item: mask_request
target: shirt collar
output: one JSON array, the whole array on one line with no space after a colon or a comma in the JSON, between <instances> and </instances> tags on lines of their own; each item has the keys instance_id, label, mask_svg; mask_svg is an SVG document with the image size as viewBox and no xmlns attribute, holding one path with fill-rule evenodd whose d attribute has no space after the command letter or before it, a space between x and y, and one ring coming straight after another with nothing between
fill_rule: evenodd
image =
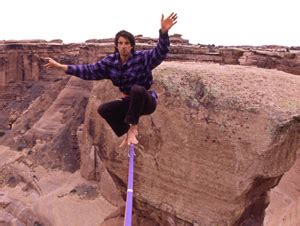
<instances>
[{"instance_id":1,"label":"shirt collar","mask_svg":"<svg viewBox=\"0 0 300 226\"><path fill-rule=\"evenodd\" d=\"M128 62L130 62L134 56L135 55L135 51L133 52L132 52L126 63L123 65L122 65L119 52L116 53L116 58L114 62L115 65L119 65L123 66L128 64Z\"/></svg>"}]
</instances>

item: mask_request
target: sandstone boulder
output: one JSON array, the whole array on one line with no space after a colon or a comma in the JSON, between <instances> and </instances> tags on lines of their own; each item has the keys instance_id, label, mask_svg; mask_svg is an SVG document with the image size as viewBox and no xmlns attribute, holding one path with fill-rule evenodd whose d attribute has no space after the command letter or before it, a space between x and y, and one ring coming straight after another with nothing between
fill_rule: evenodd
<instances>
[{"instance_id":1,"label":"sandstone boulder","mask_svg":"<svg viewBox=\"0 0 300 226\"><path fill-rule=\"evenodd\" d=\"M81 226L100 225L111 213L116 211L116 207L105 200L99 191L98 184L94 181L88 181L81 177L79 171L73 173L57 170L49 170L43 167L36 165L28 159L25 153L17 152L5 146L0 145L0 156L1 154L0 167L1 172L0 181L0 225L36 226L40 225L47 226Z\"/></svg>"},{"instance_id":2,"label":"sandstone boulder","mask_svg":"<svg viewBox=\"0 0 300 226\"><path fill-rule=\"evenodd\" d=\"M252 67L194 63L183 63L167 62L155 70L155 88L159 94L158 108L153 115L142 117L139 126L139 144L136 148L134 194L134 213L141 219L146 217L160 225L262 225L265 209L269 203L268 190L277 185L284 173L289 170L296 160L300 145L300 81L299 77L283 72ZM95 113L98 105L119 96L117 89L110 88L110 82L101 81L94 84L87 109L83 133L85 148L81 150L81 157L85 163L81 165L82 175L90 175L86 172L87 166L96 166L95 170L89 167L90 172L97 172L95 159L88 156L98 156L125 198L127 180L128 152L117 148L123 138L116 137L106 123Z\"/></svg>"}]
</instances>

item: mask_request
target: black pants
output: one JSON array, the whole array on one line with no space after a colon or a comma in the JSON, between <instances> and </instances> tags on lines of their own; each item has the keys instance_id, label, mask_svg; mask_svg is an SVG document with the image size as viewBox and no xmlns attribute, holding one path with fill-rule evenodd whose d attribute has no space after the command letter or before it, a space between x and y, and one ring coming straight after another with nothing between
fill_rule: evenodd
<instances>
[{"instance_id":1,"label":"black pants","mask_svg":"<svg viewBox=\"0 0 300 226\"><path fill-rule=\"evenodd\" d=\"M150 114L154 112L156 108L156 99L143 87L138 85L134 85L131 89L129 96L125 97L121 99L105 103L99 106L98 112L107 122L111 127L117 136L121 136L129 130L130 126L129 124L135 125L138 124L140 116Z\"/></svg>"}]
</instances>

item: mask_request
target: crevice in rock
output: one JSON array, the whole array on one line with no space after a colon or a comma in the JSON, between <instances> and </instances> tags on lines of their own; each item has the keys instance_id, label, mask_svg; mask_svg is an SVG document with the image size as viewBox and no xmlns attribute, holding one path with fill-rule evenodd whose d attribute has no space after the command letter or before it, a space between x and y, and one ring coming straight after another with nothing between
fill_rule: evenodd
<instances>
[{"instance_id":1,"label":"crevice in rock","mask_svg":"<svg viewBox=\"0 0 300 226\"><path fill-rule=\"evenodd\" d=\"M270 178L257 177L255 178L251 188L247 194L246 195L246 202L251 203L245 210L234 226L263 226L263 223L265 215L265 210L269 204L269 200L268 191L279 183L281 176L278 177Z\"/></svg>"}]
</instances>

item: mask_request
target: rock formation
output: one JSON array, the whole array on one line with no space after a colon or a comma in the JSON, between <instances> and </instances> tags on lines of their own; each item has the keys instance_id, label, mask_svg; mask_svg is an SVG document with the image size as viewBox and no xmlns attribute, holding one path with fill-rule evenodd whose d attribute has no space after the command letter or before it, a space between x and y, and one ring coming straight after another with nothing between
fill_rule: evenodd
<instances>
[{"instance_id":1,"label":"rock formation","mask_svg":"<svg viewBox=\"0 0 300 226\"><path fill-rule=\"evenodd\" d=\"M136 152L135 195L135 213L141 218L149 217L159 225L263 225L264 211L268 204L268 191L279 183L281 176L295 163L300 144L300 126L299 77L272 70L259 69L251 67L209 64L179 63L171 62L164 64L155 70L156 80L155 87L159 93L159 108L151 117L144 117L140 124L140 143ZM121 139L116 137L104 121L95 114L97 105L112 98L112 91L104 92L108 83L96 83L90 97L90 102L87 108L84 130L85 144L81 151L82 160L86 163L81 167L82 175L93 175L97 168L89 168L96 161L103 163L125 195L126 187L128 161L127 152L118 148ZM175 224L166 224L167 218ZM93 158L87 161L90 156L97 156L98 160ZM118 97L117 91L113 96ZM286 84L290 89L285 89Z\"/></svg>"},{"instance_id":2,"label":"rock formation","mask_svg":"<svg viewBox=\"0 0 300 226\"><path fill-rule=\"evenodd\" d=\"M80 176L78 171L74 173L56 170L48 170L41 166L36 165L25 156L24 153L16 152L4 146L0 146L1 162L0 161L1 177L0 186L1 190L0 195L0 202L1 206L0 213L0 219L1 225L35 226L64 225L82 226L83 225L99 225L110 213L115 211L116 207L113 206L102 197L97 190L98 184L91 181L87 181Z\"/></svg>"},{"instance_id":3,"label":"rock formation","mask_svg":"<svg viewBox=\"0 0 300 226\"><path fill-rule=\"evenodd\" d=\"M87 43L75 44L63 44L62 40L52 40L49 42L42 40L21 40L17 41L13 40L7 41L3 41L3 44L0 43L0 87L4 87L11 82L24 81L36 81L40 79L43 61L43 57L52 57L64 63L91 63L101 58L114 51L113 39L92 39L85 42ZM266 68L274 68L294 74L300 75L300 52L295 46L294 48L275 46L249 47L250 46L228 47L209 45L195 45L189 44L188 40L182 39L181 34L176 34L170 37L172 44L167 60L172 61L215 62L213 63L229 64L251 65ZM145 49L153 47L158 40L155 38L149 38L141 36L137 36L137 49Z\"/></svg>"},{"instance_id":4,"label":"rock formation","mask_svg":"<svg viewBox=\"0 0 300 226\"><path fill-rule=\"evenodd\" d=\"M247 46L225 47L210 45L191 45L178 34L171 37L173 45L166 61L154 71L155 83L153 87L159 92L158 110L152 115L141 118L139 144L136 148L133 225L140 226L252 225L296 225L299 221L299 192L290 185L298 171L297 155L300 149L300 102L299 97L300 73L299 48L274 46L251 47ZM90 40L85 43L63 44L62 40L39 40L1 41L0 46L0 141L1 167L0 182L0 222L6 225L114 226L123 224L128 161L127 151L118 148L122 138L117 138L95 111L100 103L118 97L118 92L108 81L90 82L68 77L59 71L43 69L44 57L50 56L65 64L91 63L114 51L113 39L101 40ZM157 40L138 36L137 49L151 48Z\"/></svg>"}]
</instances>

